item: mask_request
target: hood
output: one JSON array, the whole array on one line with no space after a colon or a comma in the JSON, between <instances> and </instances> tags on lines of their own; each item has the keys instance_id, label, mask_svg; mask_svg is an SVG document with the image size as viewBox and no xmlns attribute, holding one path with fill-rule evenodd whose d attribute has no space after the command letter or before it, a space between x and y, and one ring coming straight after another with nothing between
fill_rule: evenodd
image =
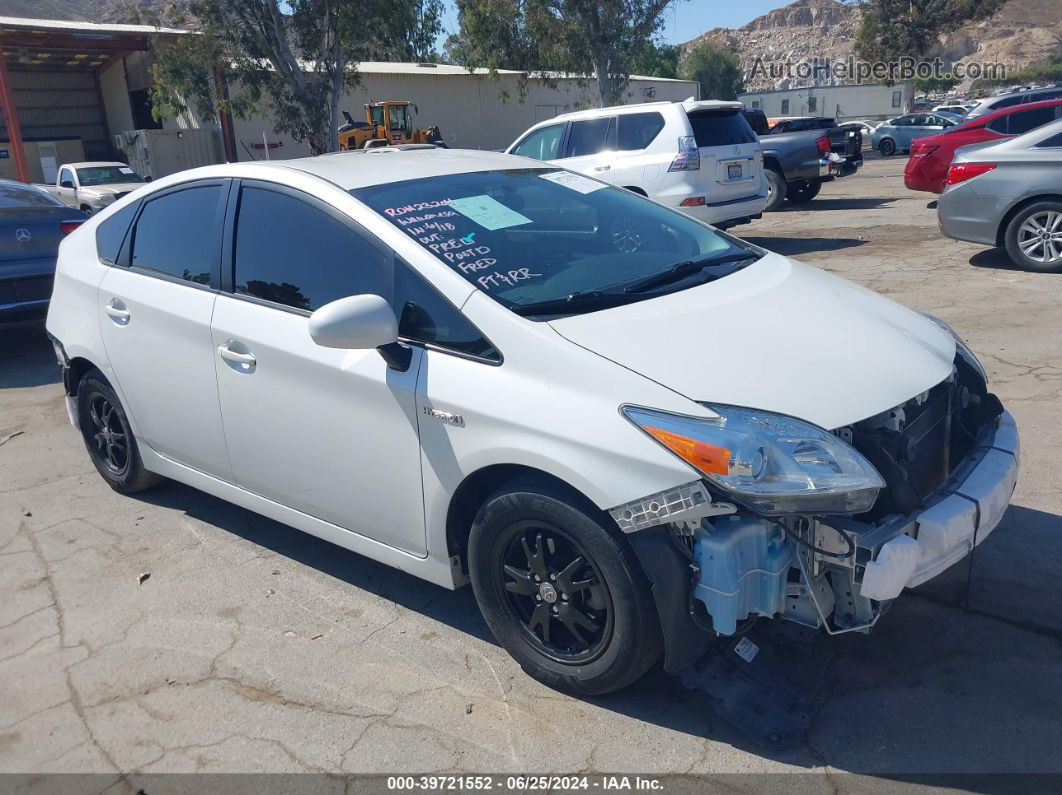
<instances>
[{"instance_id":1,"label":"hood","mask_svg":"<svg viewBox=\"0 0 1062 795\"><path fill-rule=\"evenodd\" d=\"M106 195L126 194L144 185L144 183L136 182L132 183L117 183L105 185L85 187L80 190L101 196Z\"/></svg>"},{"instance_id":2,"label":"hood","mask_svg":"<svg viewBox=\"0 0 1062 795\"><path fill-rule=\"evenodd\" d=\"M944 380L952 370L956 344L950 334L923 316L858 285L776 254L770 254L742 270L715 282L626 306L550 321L553 328L570 341L649 378L693 400L758 408L798 417L831 430L888 410Z\"/></svg>"}]
</instances>

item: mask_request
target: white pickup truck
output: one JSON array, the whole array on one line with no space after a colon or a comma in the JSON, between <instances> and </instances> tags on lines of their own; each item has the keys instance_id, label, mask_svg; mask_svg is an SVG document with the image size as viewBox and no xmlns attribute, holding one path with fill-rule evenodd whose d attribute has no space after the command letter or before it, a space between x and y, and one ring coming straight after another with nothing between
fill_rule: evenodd
<instances>
[{"instance_id":1,"label":"white pickup truck","mask_svg":"<svg viewBox=\"0 0 1062 795\"><path fill-rule=\"evenodd\" d=\"M126 164L118 162L79 162L64 164L59 169L55 185L37 185L67 205L90 215L102 209L148 181Z\"/></svg>"}]
</instances>

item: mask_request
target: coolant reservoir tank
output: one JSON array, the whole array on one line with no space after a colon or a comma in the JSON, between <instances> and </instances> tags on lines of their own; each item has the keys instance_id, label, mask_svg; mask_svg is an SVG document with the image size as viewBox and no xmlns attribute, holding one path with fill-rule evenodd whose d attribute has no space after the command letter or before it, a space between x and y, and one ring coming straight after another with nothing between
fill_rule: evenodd
<instances>
[{"instance_id":1,"label":"coolant reservoir tank","mask_svg":"<svg viewBox=\"0 0 1062 795\"><path fill-rule=\"evenodd\" d=\"M723 635L734 634L739 622L755 614L770 616L784 611L787 573L793 558L794 546L782 530L766 520L754 517L731 516L704 525L696 531L694 553L702 574L693 595L704 604L716 630Z\"/></svg>"}]
</instances>

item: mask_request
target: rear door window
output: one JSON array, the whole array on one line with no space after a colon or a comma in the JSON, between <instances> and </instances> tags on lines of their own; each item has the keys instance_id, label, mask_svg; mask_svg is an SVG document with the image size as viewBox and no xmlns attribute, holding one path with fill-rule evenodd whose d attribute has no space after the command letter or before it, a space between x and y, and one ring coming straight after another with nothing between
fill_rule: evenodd
<instances>
[{"instance_id":1,"label":"rear door window","mask_svg":"<svg viewBox=\"0 0 1062 795\"><path fill-rule=\"evenodd\" d=\"M566 125L562 124L548 126L535 131L526 136L513 150L513 154L540 160L551 160L556 159L560 156L559 149Z\"/></svg>"},{"instance_id":2,"label":"rear door window","mask_svg":"<svg viewBox=\"0 0 1062 795\"><path fill-rule=\"evenodd\" d=\"M756 137L743 114L736 110L702 110L689 113L689 118L698 147L709 147L746 144L756 142Z\"/></svg>"},{"instance_id":3,"label":"rear door window","mask_svg":"<svg viewBox=\"0 0 1062 795\"><path fill-rule=\"evenodd\" d=\"M205 285L210 283L212 272L220 252L221 208L227 192L222 184L192 186L167 193L146 202L134 229L131 265L185 281Z\"/></svg>"},{"instance_id":4,"label":"rear door window","mask_svg":"<svg viewBox=\"0 0 1062 795\"><path fill-rule=\"evenodd\" d=\"M625 114L617 117L617 148L622 151L630 151L646 149L664 127L664 119L660 113L652 112L642 113Z\"/></svg>"},{"instance_id":5,"label":"rear door window","mask_svg":"<svg viewBox=\"0 0 1062 795\"><path fill-rule=\"evenodd\" d=\"M610 137L614 137L614 133L609 132L614 129L615 117L604 117L572 123L565 157L576 157L596 154L607 149L614 148L614 144L610 142Z\"/></svg>"},{"instance_id":6,"label":"rear door window","mask_svg":"<svg viewBox=\"0 0 1062 795\"><path fill-rule=\"evenodd\" d=\"M352 295L372 293L386 297L390 257L345 223L314 205L289 193L263 188L245 186L241 192L235 239L234 285L237 293L310 312L332 301Z\"/></svg>"}]
</instances>

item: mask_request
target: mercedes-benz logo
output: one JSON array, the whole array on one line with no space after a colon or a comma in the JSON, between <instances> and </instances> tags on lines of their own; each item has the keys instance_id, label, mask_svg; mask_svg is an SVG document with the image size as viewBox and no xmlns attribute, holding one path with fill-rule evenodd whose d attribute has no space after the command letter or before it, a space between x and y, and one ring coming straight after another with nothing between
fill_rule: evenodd
<instances>
[{"instance_id":1,"label":"mercedes-benz logo","mask_svg":"<svg viewBox=\"0 0 1062 795\"><path fill-rule=\"evenodd\" d=\"M29 230L25 228L19 228L15 230L15 236L17 241L21 243L25 243L31 240L32 236Z\"/></svg>"}]
</instances>

